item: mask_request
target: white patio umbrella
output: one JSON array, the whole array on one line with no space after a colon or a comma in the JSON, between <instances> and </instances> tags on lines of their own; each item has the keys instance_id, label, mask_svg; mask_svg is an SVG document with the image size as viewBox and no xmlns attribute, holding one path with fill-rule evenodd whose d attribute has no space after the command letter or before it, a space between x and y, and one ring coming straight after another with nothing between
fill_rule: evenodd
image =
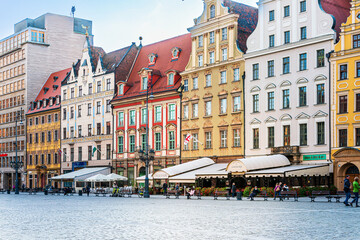
<instances>
[{"instance_id":1,"label":"white patio umbrella","mask_svg":"<svg viewBox=\"0 0 360 240\"><path fill-rule=\"evenodd\" d=\"M105 182L109 181L107 180L105 175L101 174L96 174L98 175L95 175L91 177L85 179L86 182Z\"/></svg>"},{"instance_id":2,"label":"white patio umbrella","mask_svg":"<svg viewBox=\"0 0 360 240\"><path fill-rule=\"evenodd\" d=\"M127 181L128 179L129 178L113 173L110 174L105 176L105 179L108 181Z\"/></svg>"}]
</instances>

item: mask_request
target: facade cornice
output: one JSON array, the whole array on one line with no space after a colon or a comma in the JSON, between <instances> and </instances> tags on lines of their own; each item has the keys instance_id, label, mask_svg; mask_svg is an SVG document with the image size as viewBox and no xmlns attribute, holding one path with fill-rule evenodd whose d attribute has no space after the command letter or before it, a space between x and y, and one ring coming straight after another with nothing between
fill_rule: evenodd
<instances>
[{"instance_id":1,"label":"facade cornice","mask_svg":"<svg viewBox=\"0 0 360 240\"><path fill-rule=\"evenodd\" d=\"M237 26L238 14L233 13L224 16L218 17L214 19L210 19L209 21L201 23L192 27L188 28L187 30L192 33L192 37L196 37L206 32L210 32L220 28L227 27L231 27L229 26L236 24Z\"/></svg>"}]
</instances>

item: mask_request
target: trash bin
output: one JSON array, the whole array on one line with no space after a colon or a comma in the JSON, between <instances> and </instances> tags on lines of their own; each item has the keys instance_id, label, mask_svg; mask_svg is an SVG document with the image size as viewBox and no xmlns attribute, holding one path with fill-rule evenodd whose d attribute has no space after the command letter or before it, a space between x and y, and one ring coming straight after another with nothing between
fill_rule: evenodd
<instances>
[{"instance_id":1,"label":"trash bin","mask_svg":"<svg viewBox=\"0 0 360 240\"><path fill-rule=\"evenodd\" d=\"M242 192L237 192L237 197L236 195L237 199L238 200L242 200Z\"/></svg>"},{"instance_id":2,"label":"trash bin","mask_svg":"<svg viewBox=\"0 0 360 240\"><path fill-rule=\"evenodd\" d=\"M78 195L81 196L82 196L83 191L81 190L79 190Z\"/></svg>"},{"instance_id":3,"label":"trash bin","mask_svg":"<svg viewBox=\"0 0 360 240\"><path fill-rule=\"evenodd\" d=\"M44 191L44 195L48 195L48 190L46 188Z\"/></svg>"},{"instance_id":4,"label":"trash bin","mask_svg":"<svg viewBox=\"0 0 360 240\"><path fill-rule=\"evenodd\" d=\"M10 190L7 190L7 194L10 194Z\"/></svg>"}]
</instances>

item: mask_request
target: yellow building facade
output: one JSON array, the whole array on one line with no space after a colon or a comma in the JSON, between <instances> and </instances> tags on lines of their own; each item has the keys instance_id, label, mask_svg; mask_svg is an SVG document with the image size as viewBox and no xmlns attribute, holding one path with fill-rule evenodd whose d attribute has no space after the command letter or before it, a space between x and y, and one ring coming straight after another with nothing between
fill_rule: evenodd
<instances>
[{"instance_id":1,"label":"yellow building facade","mask_svg":"<svg viewBox=\"0 0 360 240\"><path fill-rule=\"evenodd\" d=\"M343 181L346 175L350 175L351 182L355 176L359 176L360 162L360 0L353 0L351 3L350 15L345 23L341 25L340 41L336 44L334 53L332 53L331 60L332 90L332 154L334 169L334 182L338 189L343 189Z\"/></svg>"},{"instance_id":2,"label":"yellow building facade","mask_svg":"<svg viewBox=\"0 0 360 240\"><path fill-rule=\"evenodd\" d=\"M51 178L61 174L60 169L61 150L60 129L60 108L61 82L70 71L70 69L66 69L52 74L42 88L36 99L30 103L30 107L26 115L27 133L27 149L26 174L26 188L40 188L42 189L51 184L55 188L59 187L56 182L52 183Z\"/></svg>"},{"instance_id":3,"label":"yellow building facade","mask_svg":"<svg viewBox=\"0 0 360 240\"><path fill-rule=\"evenodd\" d=\"M204 12L200 17L194 20L195 25L188 29L192 37L192 52L185 71L181 73L184 90L182 97L182 126L181 135L182 161L184 162L208 156L217 162L227 162L244 156L244 126L243 78L245 65L243 55L246 50L246 40L255 27L257 19L257 13L256 9L243 4L230 1L212 0L205 0L204 5ZM186 137L191 135L191 139L187 144Z\"/></svg>"}]
</instances>

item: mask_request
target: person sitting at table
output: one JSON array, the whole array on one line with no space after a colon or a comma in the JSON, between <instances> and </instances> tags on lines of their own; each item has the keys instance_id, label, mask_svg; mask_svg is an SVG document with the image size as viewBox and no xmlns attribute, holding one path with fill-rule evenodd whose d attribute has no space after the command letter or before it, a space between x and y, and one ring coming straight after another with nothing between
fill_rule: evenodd
<instances>
[{"instance_id":1,"label":"person sitting at table","mask_svg":"<svg viewBox=\"0 0 360 240\"><path fill-rule=\"evenodd\" d=\"M258 186L255 186L252 192L249 196L248 199L250 198L251 201L253 201L255 196L259 193L259 191L257 187Z\"/></svg>"}]
</instances>

